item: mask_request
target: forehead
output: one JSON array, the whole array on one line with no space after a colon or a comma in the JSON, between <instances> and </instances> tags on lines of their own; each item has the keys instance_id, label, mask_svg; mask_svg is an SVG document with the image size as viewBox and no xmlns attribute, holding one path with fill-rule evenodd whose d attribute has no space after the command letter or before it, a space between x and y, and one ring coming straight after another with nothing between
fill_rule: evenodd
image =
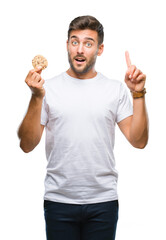
<instances>
[{"instance_id":1,"label":"forehead","mask_svg":"<svg viewBox=\"0 0 166 240\"><path fill-rule=\"evenodd\" d=\"M94 30L87 29L83 30L72 30L70 34L70 39L75 37L79 39L79 40L92 39L93 39L96 43L98 39L98 35L96 31Z\"/></svg>"}]
</instances>

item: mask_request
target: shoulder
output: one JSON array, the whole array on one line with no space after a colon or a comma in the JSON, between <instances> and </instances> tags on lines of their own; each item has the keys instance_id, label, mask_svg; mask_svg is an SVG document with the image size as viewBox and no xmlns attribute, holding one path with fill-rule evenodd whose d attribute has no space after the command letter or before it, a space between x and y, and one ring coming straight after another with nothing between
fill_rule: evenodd
<instances>
[{"instance_id":1,"label":"shoulder","mask_svg":"<svg viewBox=\"0 0 166 240\"><path fill-rule=\"evenodd\" d=\"M120 92L125 90L126 88L125 83L120 81L121 80L113 79L115 78L110 78L100 73L98 74L100 74L101 84L103 84L103 83L110 89L115 93L120 93Z\"/></svg>"},{"instance_id":2,"label":"shoulder","mask_svg":"<svg viewBox=\"0 0 166 240\"><path fill-rule=\"evenodd\" d=\"M128 96L129 94L129 90L126 85L124 81L123 83L122 81L111 78L109 78L103 75L104 74L99 74L101 75L101 85L103 81L104 83L105 81L105 85L106 89L108 89L110 95L114 97L117 100L121 99Z\"/></svg>"},{"instance_id":3,"label":"shoulder","mask_svg":"<svg viewBox=\"0 0 166 240\"><path fill-rule=\"evenodd\" d=\"M47 79L45 80L45 84L48 85L56 83L59 81L63 78L63 73L60 74L55 76Z\"/></svg>"},{"instance_id":4,"label":"shoulder","mask_svg":"<svg viewBox=\"0 0 166 240\"><path fill-rule=\"evenodd\" d=\"M54 87L55 86L56 86L62 82L63 77L63 73L60 74L51 78L46 79L44 84L44 88L49 89Z\"/></svg>"},{"instance_id":5,"label":"shoulder","mask_svg":"<svg viewBox=\"0 0 166 240\"><path fill-rule=\"evenodd\" d=\"M100 79L104 81L109 84L114 85L112 86L118 87L122 84L124 84L122 82L116 79L112 78L110 78L106 76L101 73L99 73L100 77Z\"/></svg>"}]
</instances>

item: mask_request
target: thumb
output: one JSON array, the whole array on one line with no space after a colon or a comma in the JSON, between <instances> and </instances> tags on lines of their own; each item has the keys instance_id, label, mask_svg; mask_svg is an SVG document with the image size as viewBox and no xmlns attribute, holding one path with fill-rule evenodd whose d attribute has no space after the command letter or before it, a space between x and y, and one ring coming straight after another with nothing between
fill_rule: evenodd
<instances>
[{"instance_id":1,"label":"thumb","mask_svg":"<svg viewBox=\"0 0 166 240\"><path fill-rule=\"evenodd\" d=\"M40 75L42 71L42 66L39 65L35 67L35 72L39 73Z\"/></svg>"}]
</instances>

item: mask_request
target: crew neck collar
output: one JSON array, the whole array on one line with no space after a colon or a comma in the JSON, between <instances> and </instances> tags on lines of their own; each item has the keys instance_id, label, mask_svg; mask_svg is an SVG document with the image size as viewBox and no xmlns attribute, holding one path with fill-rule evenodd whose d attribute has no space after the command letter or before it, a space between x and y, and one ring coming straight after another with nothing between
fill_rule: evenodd
<instances>
[{"instance_id":1,"label":"crew neck collar","mask_svg":"<svg viewBox=\"0 0 166 240\"><path fill-rule=\"evenodd\" d=\"M98 71L97 74L95 77L87 79L81 79L72 77L66 72L63 73L63 74L65 78L66 79L74 82L78 82L80 84L86 84L95 82L98 78L99 79L100 74Z\"/></svg>"}]
</instances>

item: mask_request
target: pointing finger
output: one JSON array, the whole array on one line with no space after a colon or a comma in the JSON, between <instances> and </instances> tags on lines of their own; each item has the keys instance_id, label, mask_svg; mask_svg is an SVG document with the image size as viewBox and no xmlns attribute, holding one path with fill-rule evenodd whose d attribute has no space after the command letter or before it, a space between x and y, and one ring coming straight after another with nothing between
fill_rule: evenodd
<instances>
[{"instance_id":1,"label":"pointing finger","mask_svg":"<svg viewBox=\"0 0 166 240\"><path fill-rule=\"evenodd\" d=\"M126 61L128 68L131 66L131 62L128 51L125 52Z\"/></svg>"}]
</instances>

